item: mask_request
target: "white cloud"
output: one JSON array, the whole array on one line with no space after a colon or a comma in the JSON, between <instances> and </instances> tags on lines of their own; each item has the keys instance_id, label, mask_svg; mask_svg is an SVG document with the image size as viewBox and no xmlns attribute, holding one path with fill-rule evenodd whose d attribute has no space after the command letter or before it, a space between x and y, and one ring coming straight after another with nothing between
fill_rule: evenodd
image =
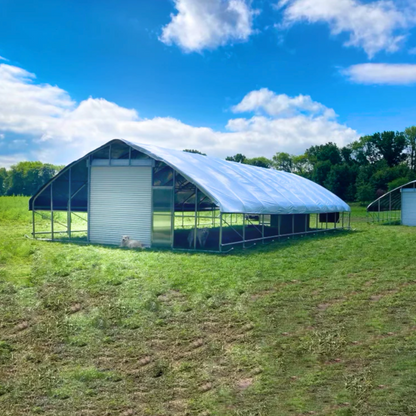
<instances>
[{"instance_id":1,"label":"white cloud","mask_svg":"<svg viewBox=\"0 0 416 416\"><path fill-rule=\"evenodd\" d=\"M304 21L312 23L324 22L328 24L333 35L338 35L342 33L349 33L349 38L345 45L363 48L370 58L377 53L381 51L394 52L398 50L406 35L406 30L415 23L413 10L403 5L402 9L398 8L397 3L390 0L383 0L368 2L364 2L356 0L280 0L278 6L284 9L284 25L289 26L297 22Z\"/></svg>"},{"instance_id":2,"label":"white cloud","mask_svg":"<svg viewBox=\"0 0 416 416\"><path fill-rule=\"evenodd\" d=\"M13 165L18 163L22 161L26 161L27 160L27 156L25 154L21 153L20 154L0 155L0 168L4 168L8 169Z\"/></svg>"},{"instance_id":3,"label":"white cloud","mask_svg":"<svg viewBox=\"0 0 416 416\"><path fill-rule=\"evenodd\" d=\"M34 76L23 69L0 63L0 133L9 132L22 135L28 140L26 158L61 164L70 162L111 139L121 138L142 143L151 143L164 147L180 149L195 148L213 156L223 157L237 153L243 153L250 157L262 155L270 157L277 151L285 151L297 154L302 153L307 147L332 141L342 145L358 138L358 133L335 120L335 112L307 96L290 97L283 95L277 95L266 89L251 92L238 104L234 107L234 112L247 111L258 113L247 118L238 118L229 120L223 132L204 127L193 127L171 117L158 117L151 119L141 119L136 110L124 108L104 99L89 98L79 103L74 102L65 90L46 84L36 84ZM13 141L6 139L2 142L9 146L9 153L13 148Z\"/></svg>"},{"instance_id":4,"label":"white cloud","mask_svg":"<svg viewBox=\"0 0 416 416\"><path fill-rule=\"evenodd\" d=\"M9 61L7 58L0 56L0 62L1 60L5 61Z\"/></svg>"},{"instance_id":5,"label":"white cloud","mask_svg":"<svg viewBox=\"0 0 416 416\"><path fill-rule=\"evenodd\" d=\"M343 74L348 77L351 82L363 84L377 84L400 85L416 84L416 65L410 64L377 64L367 63L363 64L354 65L342 71Z\"/></svg>"},{"instance_id":6,"label":"white cloud","mask_svg":"<svg viewBox=\"0 0 416 416\"><path fill-rule=\"evenodd\" d=\"M187 52L201 51L204 49L213 49L219 46L235 41L239 42L246 41L253 32L252 24L255 11L251 9L251 0L174 0L177 11L176 15L171 14L171 21L163 29L160 40L168 45L176 44L182 49Z\"/></svg>"},{"instance_id":7,"label":"white cloud","mask_svg":"<svg viewBox=\"0 0 416 416\"><path fill-rule=\"evenodd\" d=\"M5 134L0 133L0 140L3 140L5 138Z\"/></svg>"},{"instance_id":8,"label":"white cloud","mask_svg":"<svg viewBox=\"0 0 416 416\"><path fill-rule=\"evenodd\" d=\"M246 95L240 103L232 108L233 112L250 112L254 111L259 112L263 111L270 116L278 116L282 117L287 116L291 116L304 113L316 115L324 115L329 118L332 118L336 116L335 112L320 103L313 101L310 96L300 95L292 98L284 94L278 95L264 87L263 89L253 91Z\"/></svg>"}]
</instances>

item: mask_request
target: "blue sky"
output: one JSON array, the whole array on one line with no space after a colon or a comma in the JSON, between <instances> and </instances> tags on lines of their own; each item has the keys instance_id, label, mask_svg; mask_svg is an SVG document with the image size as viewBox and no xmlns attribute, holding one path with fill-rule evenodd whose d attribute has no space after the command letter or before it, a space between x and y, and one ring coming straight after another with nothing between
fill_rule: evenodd
<instances>
[{"instance_id":1,"label":"blue sky","mask_svg":"<svg viewBox=\"0 0 416 416\"><path fill-rule=\"evenodd\" d=\"M8 166L21 159L66 163L114 137L178 148L196 148L219 157L241 152L249 156L264 155L270 157L277 151L301 154L310 145L333 141L343 146L360 136L382 130L401 130L415 123L416 46L414 8L411 1L307 0L154 0L116 1L44 0L37 2L22 0L0 0L0 69L0 165Z\"/></svg>"}]
</instances>

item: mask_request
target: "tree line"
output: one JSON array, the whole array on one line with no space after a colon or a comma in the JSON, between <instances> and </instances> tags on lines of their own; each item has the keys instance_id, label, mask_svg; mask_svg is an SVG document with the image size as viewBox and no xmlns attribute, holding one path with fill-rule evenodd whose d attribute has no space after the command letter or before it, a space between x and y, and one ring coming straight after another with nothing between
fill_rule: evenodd
<instances>
[{"instance_id":1,"label":"tree line","mask_svg":"<svg viewBox=\"0 0 416 416\"><path fill-rule=\"evenodd\" d=\"M323 186L344 200L351 202L370 202L387 192L406 183L416 179L416 125L408 128L403 132L385 131L371 135L363 136L358 140L344 147L339 147L332 142L322 145L313 146L307 149L303 155L293 155L283 152L278 152L270 159L263 157L249 159L241 154L225 158L229 160L294 173L309 179Z\"/></svg>"},{"instance_id":2,"label":"tree line","mask_svg":"<svg viewBox=\"0 0 416 416\"><path fill-rule=\"evenodd\" d=\"M390 190L416 179L416 126L412 126L401 132L386 131L365 136L346 146L340 147L331 142L321 145L311 146L301 155L293 155L283 152L278 152L270 159L262 156L253 158L248 158L240 153L226 158L226 160L266 168L275 169L297 174L313 181L325 187L346 201L370 202ZM38 162L21 162L8 169L0 168L0 195L32 195L64 167ZM186 152L204 154L195 149L185 149Z\"/></svg>"},{"instance_id":3,"label":"tree line","mask_svg":"<svg viewBox=\"0 0 416 416\"><path fill-rule=\"evenodd\" d=\"M64 167L50 164L45 164L41 162L30 162L24 161L10 167L10 169L0 168L0 196L4 195L8 196L13 195L20 195L31 196L42 186L60 171Z\"/></svg>"}]
</instances>

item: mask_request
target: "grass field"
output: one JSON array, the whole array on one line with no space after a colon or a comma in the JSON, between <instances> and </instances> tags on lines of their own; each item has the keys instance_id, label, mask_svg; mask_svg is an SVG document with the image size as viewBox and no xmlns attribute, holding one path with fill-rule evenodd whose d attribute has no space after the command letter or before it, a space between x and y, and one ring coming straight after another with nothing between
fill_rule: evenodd
<instances>
[{"instance_id":1,"label":"grass field","mask_svg":"<svg viewBox=\"0 0 416 416\"><path fill-rule=\"evenodd\" d=\"M415 260L416 229L397 226L367 225L363 208L354 207L354 231L288 240L226 255L172 253L167 251L132 251L94 246L35 241L24 237L31 229L26 197L4 198L0 199L0 411L1 415L239 415L416 415L416 264Z\"/></svg>"}]
</instances>

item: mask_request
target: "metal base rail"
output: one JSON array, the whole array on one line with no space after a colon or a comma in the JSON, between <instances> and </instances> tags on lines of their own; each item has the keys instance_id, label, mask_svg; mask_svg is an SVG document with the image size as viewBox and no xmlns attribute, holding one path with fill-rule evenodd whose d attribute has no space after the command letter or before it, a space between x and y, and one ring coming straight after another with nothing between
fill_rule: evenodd
<instances>
[{"instance_id":1,"label":"metal base rail","mask_svg":"<svg viewBox=\"0 0 416 416\"><path fill-rule=\"evenodd\" d=\"M312 231L308 231L296 233L284 234L264 237L253 239L247 240L243 240L229 243L221 244L222 247L253 242L263 241L273 239L279 239L283 237L288 238L292 236L297 236L309 234L324 233L330 232L333 231L343 231L350 230L350 228L334 228L330 229L317 229Z\"/></svg>"}]
</instances>

